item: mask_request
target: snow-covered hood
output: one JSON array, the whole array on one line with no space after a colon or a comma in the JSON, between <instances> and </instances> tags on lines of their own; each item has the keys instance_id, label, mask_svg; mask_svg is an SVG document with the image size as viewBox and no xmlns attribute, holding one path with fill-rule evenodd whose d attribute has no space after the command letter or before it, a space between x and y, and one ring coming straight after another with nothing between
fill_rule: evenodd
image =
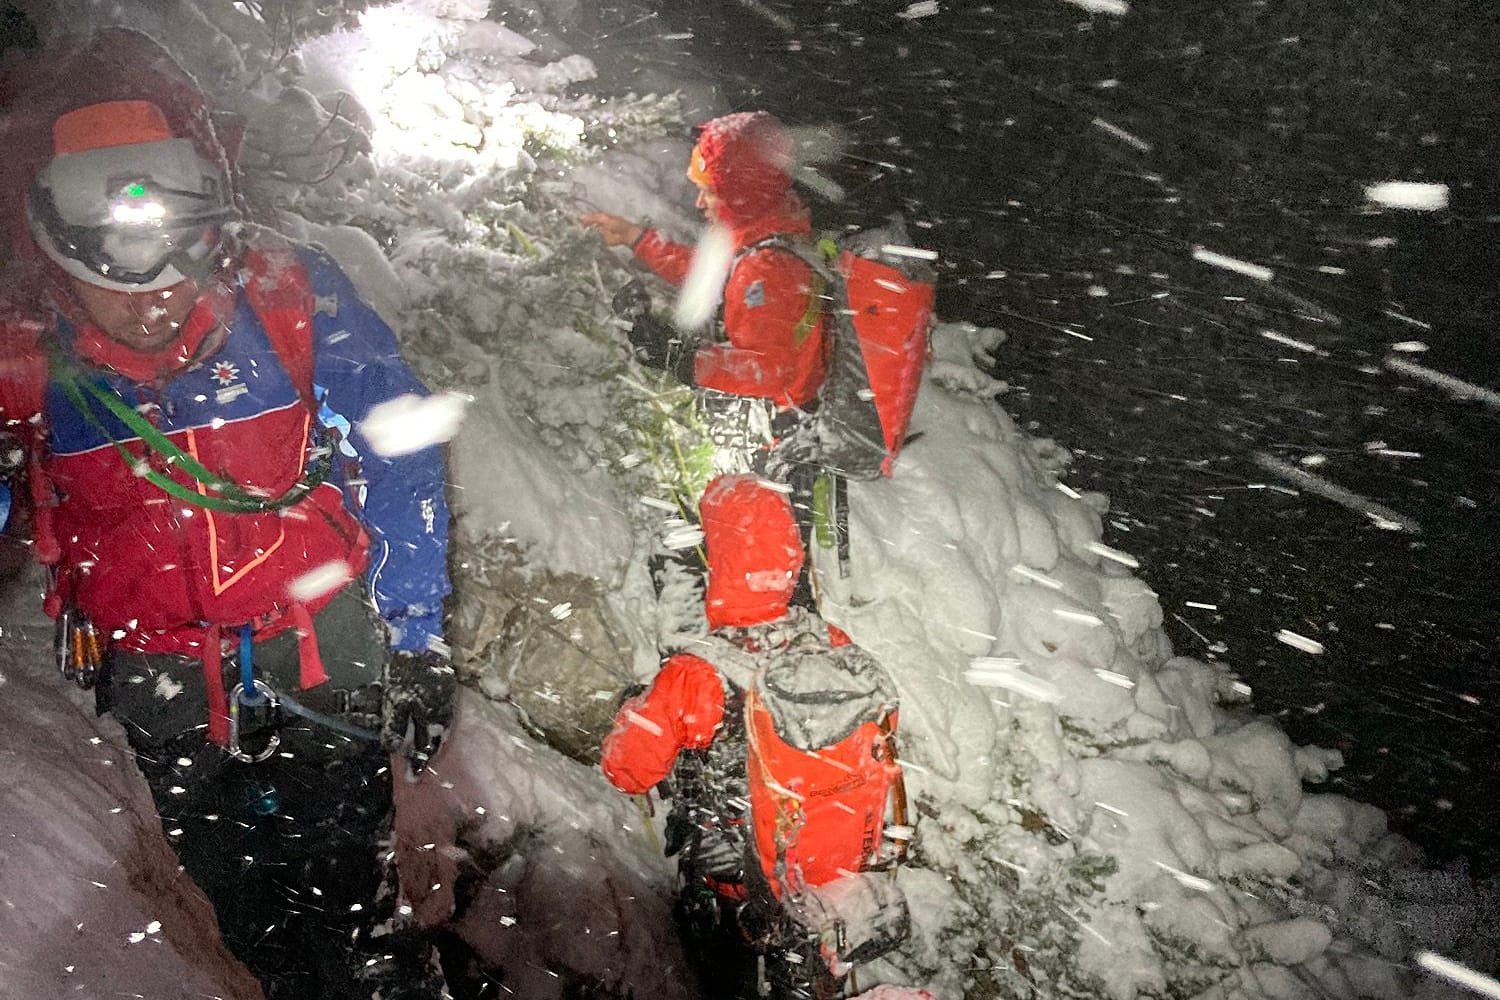
<instances>
[{"instance_id":1,"label":"snow-covered hood","mask_svg":"<svg viewBox=\"0 0 1500 1000\"><path fill-rule=\"evenodd\" d=\"M786 130L774 116L764 112L741 112L714 119L701 126L695 157L701 153L701 166L711 188L720 200L719 219L732 230L738 230L758 219L769 216L792 216L800 205L791 190L792 142Z\"/></svg>"}]
</instances>

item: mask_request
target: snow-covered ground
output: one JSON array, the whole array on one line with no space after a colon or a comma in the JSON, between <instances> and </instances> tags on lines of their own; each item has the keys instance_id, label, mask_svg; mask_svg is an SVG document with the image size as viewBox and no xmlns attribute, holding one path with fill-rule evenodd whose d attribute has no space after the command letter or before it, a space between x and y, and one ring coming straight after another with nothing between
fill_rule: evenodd
<instances>
[{"instance_id":1,"label":"snow-covered ground","mask_svg":"<svg viewBox=\"0 0 1500 1000\"><path fill-rule=\"evenodd\" d=\"M617 688L654 670L657 634L692 624L672 595L658 607L644 560L679 523L662 509L702 477L703 434L682 393L633 363L606 303L632 270L574 224L576 213L602 207L692 234L678 103L672 96L598 100L580 92L593 67L580 58L540 59L528 39L484 18L485 2L410 0L366 15L367 31L322 38L252 89L215 88L251 119L246 169L252 204L281 211L280 226L329 246L401 331L409 356L431 383L471 397L452 451L459 571L456 643L469 680L457 728L428 780L402 788L401 870L422 921L452 924L514 994L545 999L584 981L610 995L695 996L667 919L671 863L658 855L654 823L587 764L587 738L555 751L535 737L576 724L594 737ZM938 328L908 447L890 480L852 486L850 576L817 552L826 614L889 667L902 693L901 751L917 820L913 860L899 874L915 916L912 941L860 975L860 982L924 985L941 998L1012 996L1275 998L1444 996L1451 988L1416 971L1414 955L1428 949L1493 972L1500 926L1495 887L1474 884L1461 869L1431 870L1374 808L1302 789L1340 764L1337 752L1296 746L1251 708L1249 690L1223 667L1172 655L1155 593L1100 536L1107 498L1068 489L1066 448L1020 432L995 400L1003 387L982 372L1004 333L949 321ZM177 878L130 876L144 851L163 872L147 793L119 751L120 733L52 675L46 626L13 600L0 641L0 754L14 779L0 788L0 996L64 995L70 975L104 975L125 994L254 996L220 961L198 961L213 937ZM192 63L223 49L165 38L206 79L234 78ZM539 721L543 706L562 703L563 723ZM591 655L558 657L569 643Z\"/></svg>"}]
</instances>

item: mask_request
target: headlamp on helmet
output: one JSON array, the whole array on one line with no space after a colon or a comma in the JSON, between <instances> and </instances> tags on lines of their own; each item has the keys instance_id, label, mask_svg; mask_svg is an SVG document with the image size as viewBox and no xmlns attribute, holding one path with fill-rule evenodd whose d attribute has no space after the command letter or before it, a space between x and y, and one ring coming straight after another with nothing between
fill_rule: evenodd
<instances>
[{"instance_id":1,"label":"headlamp on helmet","mask_svg":"<svg viewBox=\"0 0 1500 1000\"><path fill-rule=\"evenodd\" d=\"M236 217L223 169L201 156L190 139L173 138L151 142L102 147L59 155L38 175L29 192L28 211L31 228L41 248L72 277L97 286L129 292L154 291L191 278L204 278L214 270L224 223Z\"/></svg>"}]
</instances>

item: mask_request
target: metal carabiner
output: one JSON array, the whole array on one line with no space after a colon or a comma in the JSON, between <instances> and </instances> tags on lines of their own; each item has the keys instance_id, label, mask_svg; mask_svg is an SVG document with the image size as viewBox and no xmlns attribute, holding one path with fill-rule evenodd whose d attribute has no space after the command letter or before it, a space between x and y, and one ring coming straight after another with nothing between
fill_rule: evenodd
<instances>
[{"instance_id":1,"label":"metal carabiner","mask_svg":"<svg viewBox=\"0 0 1500 1000\"><path fill-rule=\"evenodd\" d=\"M74 682L82 689L88 690L96 683L103 664L104 648L97 631L89 617L74 605L69 604L62 609L56 620L54 650L58 669L64 678Z\"/></svg>"},{"instance_id":2,"label":"metal carabiner","mask_svg":"<svg viewBox=\"0 0 1500 1000\"><path fill-rule=\"evenodd\" d=\"M247 763L260 763L274 754L279 747L281 738L279 730L273 730L265 747L259 754L250 754L240 748L240 711L242 705L258 708L265 704L267 713L275 713L279 708L279 703L273 690L267 684L255 678L252 682L258 701L245 701L245 684L237 684L230 694L230 728L227 752L237 760Z\"/></svg>"},{"instance_id":3,"label":"metal carabiner","mask_svg":"<svg viewBox=\"0 0 1500 1000\"><path fill-rule=\"evenodd\" d=\"M74 682L78 675L72 652L72 638L73 610L71 605L64 605L56 619L54 643L54 649L57 668L64 679Z\"/></svg>"}]
</instances>

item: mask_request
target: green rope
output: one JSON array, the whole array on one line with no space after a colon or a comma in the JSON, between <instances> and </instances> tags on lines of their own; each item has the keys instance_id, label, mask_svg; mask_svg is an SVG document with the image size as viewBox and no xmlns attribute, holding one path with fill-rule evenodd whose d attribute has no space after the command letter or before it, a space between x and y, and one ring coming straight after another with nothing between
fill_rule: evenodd
<instances>
[{"instance_id":1,"label":"green rope","mask_svg":"<svg viewBox=\"0 0 1500 1000\"><path fill-rule=\"evenodd\" d=\"M230 513L252 513L286 508L300 501L324 481L331 465L331 448L321 456L322 460L308 467L307 476L280 496L271 497L254 494L239 484L214 474L108 389L92 381L81 378L69 365L58 366L57 382L76 411L115 448L129 467L164 492L194 506ZM198 491L152 469L139 470L140 460L122 442L115 440L85 396L85 391L106 408L140 438L145 446L218 495Z\"/></svg>"}]
</instances>

